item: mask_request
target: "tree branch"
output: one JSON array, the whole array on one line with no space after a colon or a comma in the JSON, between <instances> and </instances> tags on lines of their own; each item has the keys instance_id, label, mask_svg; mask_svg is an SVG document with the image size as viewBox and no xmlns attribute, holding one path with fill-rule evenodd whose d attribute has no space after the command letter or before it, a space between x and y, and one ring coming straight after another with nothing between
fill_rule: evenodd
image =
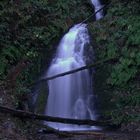
<instances>
[{"instance_id":1,"label":"tree branch","mask_svg":"<svg viewBox=\"0 0 140 140\"><path fill-rule=\"evenodd\" d=\"M96 15L97 13L106 8L110 6L112 4L110 3L107 4L103 6L98 10L92 14L80 23L83 24L84 23L92 17Z\"/></svg>"}]
</instances>

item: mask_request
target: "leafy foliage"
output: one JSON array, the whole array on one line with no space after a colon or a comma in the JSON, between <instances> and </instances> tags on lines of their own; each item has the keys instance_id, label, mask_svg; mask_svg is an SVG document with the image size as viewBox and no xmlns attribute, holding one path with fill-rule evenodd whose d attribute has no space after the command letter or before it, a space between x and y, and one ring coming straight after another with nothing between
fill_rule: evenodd
<instances>
[{"instance_id":1,"label":"leafy foliage","mask_svg":"<svg viewBox=\"0 0 140 140\"><path fill-rule=\"evenodd\" d=\"M1 45L0 60L0 72L1 78L5 78L10 71L12 67L16 66L16 65L21 59L26 58L30 60L34 65L23 71L23 73L19 79L23 79L25 83L29 83L35 79L41 71L40 67L42 66L42 60L44 57L44 55L47 55L46 63L48 64L50 60L52 54L56 48L52 47L55 41L59 39L64 32L66 32L73 23L83 19L89 15L91 11L89 7L81 0L75 1L69 0L71 1L57 0L52 1L48 0L26 0L20 1L16 0L12 1L6 0L2 0L0 3L0 18L1 22L0 27L0 37L1 35L0 41ZM18 83L23 82L22 80ZM86 10L88 12L83 12Z\"/></svg>"},{"instance_id":2,"label":"leafy foliage","mask_svg":"<svg viewBox=\"0 0 140 140\"><path fill-rule=\"evenodd\" d=\"M107 16L100 22L93 24L89 24L89 28L94 39L96 44L96 58L100 60L100 59L104 59L117 56L119 59L105 66L102 66L102 72L100 70L100 75L104 71L106 71L106 77L100 81L100 85L104 85L108 90L108 92L104 92L106 96L110 96L110 102L112 102L112 111L107 111L112 118L116 123L120 123L122 120L126 122L131 121L136 121L140 120L140 116L138 116L138 109L137 109L140 104L139 99L140 101L140 87L139 83L140 77L139 78L140 68L140 40L140 19L139 14L138 1L122 2L118 0L112 1L112 5L108 10Z\"/></svg>"},{"instance_id":3,"label":"leafy foliage","mask_svg":"<svg viewBox=\"0 0 140 140\"><path fill-rule=\"evenodd\" d=\"M12 75L12 77L16 77L16 81L10 81L6 87L6 89L10 91L15 91L13 92L15 99L15 103L17 104L21 98L19 99L17 98L23 95L28 96L28 93L32 93L32 87L33 86L29 87L30 84L36 81L45 68L49 65L50 61L56 50L56 44L63 34L74 24L80 22L88 16L92 12L92 8L89 6L88 2L84 2L83 0L75 0L77 1L69 0L68 1L62 0L52 0L54 1L48 0L0 0L0 35L1 36L0 41L0 80L4 80L8 77ZM30 63L19 72L18 73L16 69L13 74L13 70L17 68L17 65L25 59ZM41 96L39 103L46 99L44 96Z\"/></svg>"}]
</instances>

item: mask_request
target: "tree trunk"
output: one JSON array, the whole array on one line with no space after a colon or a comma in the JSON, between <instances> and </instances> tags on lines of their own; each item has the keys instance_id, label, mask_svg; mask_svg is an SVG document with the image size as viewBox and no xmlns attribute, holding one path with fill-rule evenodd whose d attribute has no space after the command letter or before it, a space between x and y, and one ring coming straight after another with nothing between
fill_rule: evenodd
<instances>
[{"instance_id":1,"label":"tree trunk","mask_svg":"<svg viewBox=\"0 0 140 140\"><path fill-rule=\"evenodd\" d=\"M55 117L49 116L38 114L36 114L29 112L18 110L17 110L10 108L2 106L0 106L0 112L5 113L7 113L20 118L25 119L40 120L52 122L56 122L70 124L84 125L97 126L113 126L113 125L109 123L111 122L106 122L102 121L101 123L101 121L87 120L73 119L65 118Z\"/></svg>"}]
</instances>

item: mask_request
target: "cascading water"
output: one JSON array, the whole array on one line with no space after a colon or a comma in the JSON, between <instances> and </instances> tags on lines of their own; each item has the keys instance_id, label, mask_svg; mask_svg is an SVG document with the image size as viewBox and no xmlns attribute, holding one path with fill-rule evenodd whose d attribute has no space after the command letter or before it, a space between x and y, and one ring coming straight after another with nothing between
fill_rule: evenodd
<instances>
[{"instance_id":1,"label":"cascading water","mask_svg":"<svg viewBox=\"0 0 140 140\"><path fill-rule=\"evenodd\" d=\"M94 6L95 8L95 12L102 8L102 6L100 2L100 0L91 0L91 2ZM96 20L98 20L102 18L103 16L103 11L102 10L97 13L96 14Z\"/></svg>"},{"instance_id":2,"label":"cascading water","mask_svg":"<svg viewBox=\"0 0 140 140\"><path fill-rule=\"evenodd\" d=\"M45 111L45 114L50 116L57 117L65 118L82 119L87 119L96 120L95 110L94 103L95 102L93 93L91 76L88 70L85 70L78 72L68 75L51 80L48 82L49 88L49 92L48 99ZM86 65L85 59L88 58L83 54L85 54L85 50L90 42L87 27L86 29L86 24L77 24L69 30L69 32L65 34L60 43L58 47L58 52L57 50L56 56L53 60L46 76L48 77L61 73L75 69ZM71 131L72 130L90 130L97 129L97 127L72 125L68 124L57 123L49 122L43 122L46 124L56 129L63 130ZM100 0L91 0L91 1L95 8L95 12L101 8ZM102 18L102 11L100 11L100 12L96 14L96 20L98 20Z\"/></svg>"},{"instance_id":3,"label":"cascading water","mask_svg":"<svg viewBox=\"0 0 140 140\"><path fill-rule=\"evenodd\" d=\"M50 116L66 118L83 119L87 119L96 120L93 107L93 93L92 86L91 77L88 70L83 70L83 71L57 78L48 82L49 86L49 91L48 100L45 113L46 114ZM58 52L57 50L56 56L53 60L51 65L48 71L47 76L51 76L78 68L86 65L85 60L86 56L84 56L84 51L86 46L87 48L90 41L87 28L86 29L86 24L77 24L69 30L69 32L65 34L60 43L58 47ZM48 125L56 129L63 130L86 130L93 129L96 127L83 126L71 125L59 123L45 122Z\"/></svg>"}]
</instances>

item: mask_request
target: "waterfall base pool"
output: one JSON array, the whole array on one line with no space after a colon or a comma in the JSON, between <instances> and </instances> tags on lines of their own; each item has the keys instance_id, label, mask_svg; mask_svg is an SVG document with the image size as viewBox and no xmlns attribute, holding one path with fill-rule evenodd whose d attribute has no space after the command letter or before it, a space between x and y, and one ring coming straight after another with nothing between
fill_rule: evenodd
<instances>
[{"instance_id":1,"label":"waterfall base pool","mask_svg":"<svg viewBox=\"0 0 140 140\"><path fill-rule=\"evenodd\" d=\"M102 129L103 128L99 126L95 126L83 125L79 125L67 124L57 123L47 122L47 125L52 128L60 131L93 131L91 130L96 131L101 131Z\"/></svg>"}]
</instances>

